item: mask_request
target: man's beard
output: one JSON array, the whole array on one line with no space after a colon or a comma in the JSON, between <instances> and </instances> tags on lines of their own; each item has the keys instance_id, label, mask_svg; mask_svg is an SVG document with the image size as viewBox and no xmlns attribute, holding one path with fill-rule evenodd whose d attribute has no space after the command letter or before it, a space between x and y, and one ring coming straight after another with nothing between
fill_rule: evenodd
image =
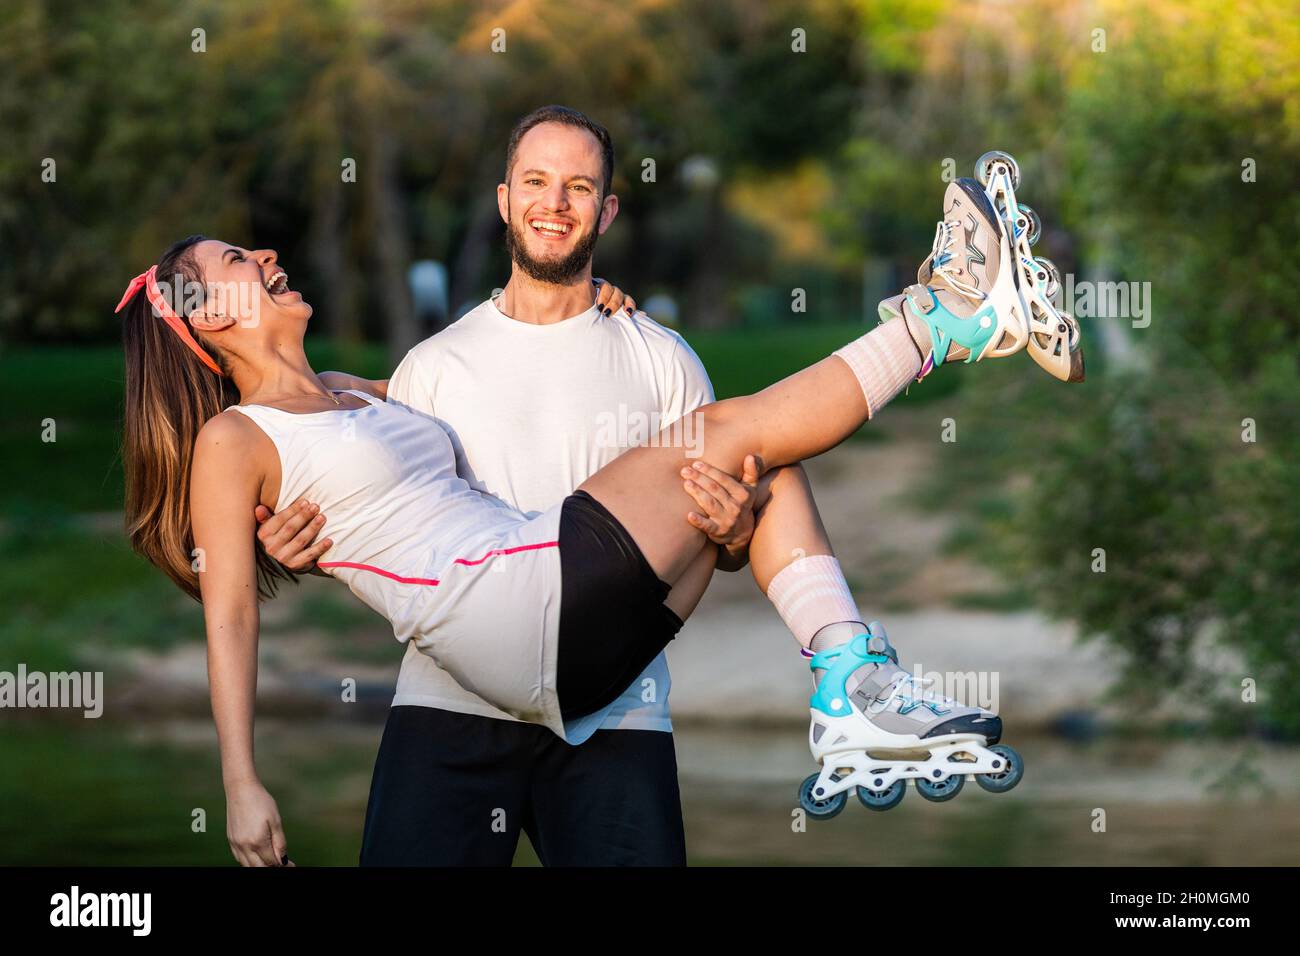
<instances>
[{"instance_id":1,"label":"man's beard","mask_svg":"<svg viewBox=\"0 0 1300 956\"><path fill-rule=\"evenodd\" d=\"M537 259L528 252L525 237L512 220L508 227L506 235L507 250L513 261L531 278L540 282L559 285L568 285L581 276L591 260L598 236L596 228L581 239L567 255L557 259Z\"/></svg>"}]
</instances>

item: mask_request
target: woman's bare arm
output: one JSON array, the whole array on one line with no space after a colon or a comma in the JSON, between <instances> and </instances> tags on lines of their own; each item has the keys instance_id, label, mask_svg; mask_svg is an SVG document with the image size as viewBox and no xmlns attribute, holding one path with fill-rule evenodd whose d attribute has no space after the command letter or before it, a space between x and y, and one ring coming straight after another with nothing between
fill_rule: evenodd
<instances>
[{"instance_id":1,"label":"woman's bare arm","mask_svg":"<svg viewBox=\"0 0 1300 956\"><path fill-rule=\"evenodd\" d=\"M259 623L255 553L255 507L259 504L266 475L266 438L255 425L237 413L226 412L208 422L198 436L192 470L190 507L207 635L210 694L217 729L228 814L227 829L233 853L243 865L277 865L287 852L278 813L256 774L253 741Z\"/></svg>"}]
</instances>

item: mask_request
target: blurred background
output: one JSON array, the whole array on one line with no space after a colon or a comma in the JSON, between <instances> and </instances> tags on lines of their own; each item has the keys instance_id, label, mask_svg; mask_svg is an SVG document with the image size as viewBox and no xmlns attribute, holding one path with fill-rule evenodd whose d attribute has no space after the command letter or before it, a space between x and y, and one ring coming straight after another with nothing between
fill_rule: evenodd
<instances>
[{"instance_id":1,"label":"blurred background","mask_svg":"<svg viewBox=\"0 0 1300 956\"><path fill-rule=\"evenodd\" d=\"M885 816L851 804L837 821L792 827L796 784L815 769L806 747L808 678L793 643L746 574L723 576L671 650L674 718L692 863L1300 863L1300 322L1293 296L1300 279L1300 9L1292 2L1037 0L587 0L456 3L437 0L5 2L0 26L0 410L0 671L102 670L105 712L0 709L0 863L228 863L218 759L208 707L201 612L125 545L118 450L123 372L113 307L126 283L174 240L197 231L250 247L275 247L314 308L313 364L384 377L405 350L502 286L509 273L495 201L509 127L529 109L555 101L586 111L613 132L621 213L596 249L596 269L685 335L710 370L719 397L755 389L827 353L875 321L875 301L905 285L929 248L944 186L992 147L1013 153L1023 173L1019 194L1046 224L1040 245L1076 291L1118 282L1135 297L1120 308L1079 308L1089 380L1064 387L1022 360L942 370L809 471L861 608L885 621L907 664L993 675L1009 741L1027 756L1026 781L1003 797L972 788L942 807L910 798ZM351 865L356 860L371 766L402 654L382 623L336 586L310 578L265 609L257 754L299 862ZM357 702L339 700L345 679L358 681Z\"/></svg>"}]
</instances>

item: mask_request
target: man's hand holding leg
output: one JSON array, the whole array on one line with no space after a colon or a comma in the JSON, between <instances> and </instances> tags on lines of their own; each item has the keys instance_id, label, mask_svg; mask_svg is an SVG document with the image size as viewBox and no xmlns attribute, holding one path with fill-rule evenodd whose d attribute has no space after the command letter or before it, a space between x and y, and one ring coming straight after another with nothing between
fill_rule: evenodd
<instances>
[{"instance_id":1,"label":"man's hand holding leg","mask_svg":"<svg viewBox=\"0 0 1300 956\"><path fill-rule=\"evenodd\" d=\"M720 548L718 566L719 570L734 571L743 568L748 563L748 546L754 530L754 509L758 481L763 471L761 458L753 454L745 457L742 474L738 479L700 460L681 470L685 489L700 507L700 512L688 512L687 521L705 534Z\"/></svg>"},{"instance_id":2,"label":"man's hand holding leg","mask_svg":"<svg viewBox=\"0 0 1300 956\"><path fill-rule=\"evenodd\" d=\"M255 510L255 517L259 524L257 536L263 547L272 558L294 573L319 573L315 563L333 543L330 538L316 539L327 520L318 507L305 499L301 499L279 513L274 513L261 504Z\"/></svg>"}]
</instances>

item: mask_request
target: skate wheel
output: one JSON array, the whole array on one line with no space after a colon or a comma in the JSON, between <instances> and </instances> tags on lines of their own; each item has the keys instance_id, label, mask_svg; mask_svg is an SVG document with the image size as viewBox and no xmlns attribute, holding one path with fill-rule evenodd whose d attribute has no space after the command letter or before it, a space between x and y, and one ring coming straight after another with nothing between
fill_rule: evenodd
<instances>
[{"instance_id":1,"label":"skate wheel","mask_svg":"<svg viewBox=\"0 0 1300 956\"><path fill-rule=\"evenodd\" d=\"M1044 285L1044 292L1049 297L1054 296L1060 286L1060 274L1058 269L1050 259L1037 255L1034 259L1035 266L1038 271L1035 276L1040 285ZM1041 274L1042 278L1038 279Z\"/></svg>"},{"instance_id":2,"label":"skate wheel","mask_svg":"<svg viewBox=\"0 0 1300 956\"><path fill-rule=\"evenodd\" d=\"M952 799L960 793L965 783L965 776L960 774L953 774L940 781L933 781L921 778L916 779L916 788L919 794L925 799L932 802L944 802Z\"/></svg>"},{"instance_id":3,"label":"skate wheel","mask_svg":"<svg viewBox=\"0 0 1300 956\"><path fill-rule=\"evenodd\" d=\"M1072 316L1067 313L1059 313L1062 319L1068 327L1068 343L1069 351L1073 353L1078 350L1081 334L1079 326L1077 322Z\"/></svg>"},{"instance_id":4,"label":"skate wheel","mask_svg":"<svg viewBox=\"0 0 1300 956\"><path fill-rule=\"evenodd\" d=\"M799 789L798 796L800 805L810 817L817 819L830 819L838 815L844 808L847 802L847 792L842 792L828 798L820 799L813 796L813 790L821 774L813 774L804 780Z\"/></svg>"},{"instance_id":5,"label":"skate wheel","mask_svg":"<svg viewBox=\"0 0 1300 956\"><path fill-rule=\"evenodd\" d=\"M1001 793L1008 791L1016 786L1022 778L1024 769L1023 759L1015 750L1006 745L998 744L988 749L1005 760L1005 767L999 771L976 775L976 783L988 792Z\"/></svg>"},{"instance_id":6,"label":"skate wheel","mask_svg":"<svg viewBox=\"0 0 1300 956\"><path fill-rule=\"evenodd\" d=\"M1016 229L1018 234L1023 230L1027 230L1026 240L1031 246L1037 243L1041 235L1041 220L1037 213L1029 205L1021 203L1019 207L1019 212L1016 219Z\"/></svg>"},{"instance_id":7,"label":"skate wheel","mask_svg":"<svg viewBox=\"0 0 1300 956\"><path fill-rule=\"evenodd\" d=\"M975 171L976 177L982 186L987 188L992 179L999 165L1006 167L1013 191L1019 187L1020 175L1018 165L1013 157L1008 153L998 150L991 150L980 157L976 164Z\"/></svg>"},{"instance_id":8,"label":"skate wheel","mask_svg":"<svg viewBox=\"0 0 1300 956\"><path fill-rule=\"evenodd\" d=\"M857 796L864 807L874 811L883 811L891 809L899 804L904 798L906 791L906 782L901 779L896 781L884 790L874 791L862 786L857 786Z\"/></svg>"}]
</instances>

